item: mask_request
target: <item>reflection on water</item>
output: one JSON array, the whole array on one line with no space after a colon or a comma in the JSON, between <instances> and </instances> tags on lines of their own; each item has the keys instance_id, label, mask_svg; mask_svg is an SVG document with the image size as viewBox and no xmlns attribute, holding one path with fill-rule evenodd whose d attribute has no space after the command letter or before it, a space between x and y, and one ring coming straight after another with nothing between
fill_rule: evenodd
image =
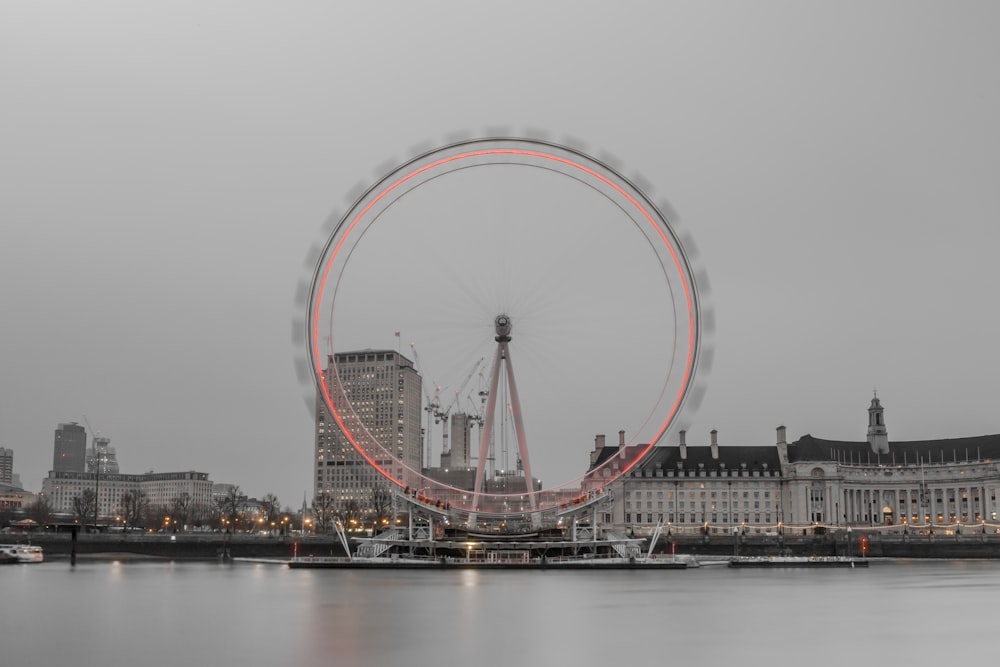
<instances>
[{"instance_id":1,"label":"reflection on water","mask_svg":"<svg viewBox=\"0 0 1000 667\"><path fill-rule=\"evenodd\" d=\"M57 561L0 567L0 665L92 665L153 667L197 664L300 665L568 665L614 665L626 660L707 664L842 665L890 660L929 664L979 659L992 644L995 605L1000 593L1000 561L928 562L874 562L870 568L817 570L731 570L721 566L682 571L559 572L549 571L354 571L290 570L279 565L139 562L85 562L74 566Z\"/></svg>"}]
</instances>

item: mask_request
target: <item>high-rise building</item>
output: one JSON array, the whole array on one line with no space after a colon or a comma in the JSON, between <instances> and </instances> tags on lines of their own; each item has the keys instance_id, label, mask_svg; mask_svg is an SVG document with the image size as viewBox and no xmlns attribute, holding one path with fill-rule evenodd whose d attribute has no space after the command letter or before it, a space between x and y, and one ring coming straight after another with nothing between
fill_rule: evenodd
<instances>
[{"instance_id":1,"label":"high-rise building","mask_svg":"<svg viewBox=\"0 0 1000 667\"><path fill-rule=\"evenodd\" d=\"M117 461L115 449L110 447L110 438L99 436L93 437L93 447L87 452L86 459L86 468L87 472L96 472L102 475L119 473L119 465Z\"/></svg>"},{"instance_id":2,"label":"high-rise building","mask_svg":"<svg viewBox=\"0 0 1000 667\"><path fill-rule=\"evenodd\" d=\"M87 437L85 428L75 422L59 424L55 431L54 444L54 453L52 470L56 472L86 472L86 449Z\"/></svg>"},{"instance_id":3,"label":"high-rise building","mask_svg":"<svg viewBox=\"0 0 1000 667\"><path fill-rule=\"evenodd\" d=\"M9 485L13 484L13 450L0 447L0 484L4 484Z\"/></svg>"},{"instance_id":4,"label":"high-rise building","mask_svg":"<svg viewBox=\"0 0 1000 667\"><path fill-rule=\"evenodd\" d=\"M471 464L471 431L472 423L475 418L465 413L455 413L445 417L443 427L450 430L450 439L447 451L442 452L440 460L440 469L428 474L437 478L441 470L468 468Z\"/></svg>"},{"instance_id":5,"label":"high-rise building","mask_svg":"<svg viewBox=\"0 0 1000 667\"><path fill-rule=\"evenodd\" d=\"M451 435L450 444L451 465L458 467L467 467L471 465L471 424L470 415L464 413L457 413L450 416Z\"/></svg>"},{"instance_id":6,"label":"high-rise building","mask_svg":"<svg viewBox=\"0 0 1000 667\"><path fill-rule=\"evenodd\" d=\"M391 473L396 479L407 480L412 471L420 472L422 465L421 410L421 379L412 362L394 350L366 350L336 354L329 359L324 375L327 390L335 404L340 405L348 401L360 424L350 428L371 460ZM323 395L317 399L316 420L315 496L317 504L326 503L332 511L355 509L363 512L374 502L373 493L384 486L384 477L357 451L328 410ZM392 455L391 460L375 443ZM332 374L336 366L337 378Z\"/></svg>"}]
</instances>

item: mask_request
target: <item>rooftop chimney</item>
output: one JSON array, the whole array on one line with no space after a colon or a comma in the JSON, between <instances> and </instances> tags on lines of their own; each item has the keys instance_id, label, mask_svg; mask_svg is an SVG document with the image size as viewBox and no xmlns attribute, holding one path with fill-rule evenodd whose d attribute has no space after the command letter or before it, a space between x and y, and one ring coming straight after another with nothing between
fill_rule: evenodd
<instances>
[{"instance_id":1,"label":"rooftop chimney","mask_svg":"<svg viewBox=\"0 0 1000 667\"><path fill-rule=\"evenodd\" d=\"M595 435L595 448L591 455L591 466L595 465L598 460L605 445L605 437L603 434Z\"/></svg>"},{"instance_id":2,"label":"rooftop chimney","mask_svg":"<svg viewBox=\"0 0 1000 667\"><path fill-rule=\"evenodd\" d=\"M625 431L620 429L619 434L619 447L625 448Z\"/></svg>"},{"instance_id":3,"label":"rooftop chimney","mask_svg":"<svg viewBox=\"0 0 1000 667\"><path fill-rule=\"evenodd\" d=\"M783 467L788 464L788 448L786 440L786 427L782 425L777 427L776 432L776 447L780 463Z\"/></svg>"},{"instance_id":4,"label":"rooftop chimney","mask_svg":"<svg viewBox=\"0 0 1000 667\"><path fill-rule=\"evenodd\" d=\"M711 437L711 442L710 446L712 459L716 460L719 458L718 453L718 449L717 430L713 429L710 433Z\"/></svg>"},{"instance_id":5,"label":"rooftop chimney","mask_svg":"<svg viewBox=\"0 0 1000 667\"><path fill-rule=\"evenodd\" d=\"M683 461L687 458L686 441L686 431L682 429L679 433L679 449L680 457Z\"/></svg>"}]
</instances>

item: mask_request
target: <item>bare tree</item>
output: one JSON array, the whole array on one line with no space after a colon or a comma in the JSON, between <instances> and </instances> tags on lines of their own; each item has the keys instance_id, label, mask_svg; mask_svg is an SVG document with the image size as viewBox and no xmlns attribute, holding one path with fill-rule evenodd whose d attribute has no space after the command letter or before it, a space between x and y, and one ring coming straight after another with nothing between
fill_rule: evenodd
<instances>
[{"instance_id":1,"label":"bare tree","mask_svg":"<svg viewBox=\"0 0 1000 667\"><path fill-rule=\"evenodd\" d=\"M148 503L146 495L143 491L137 489L123 493L120 502L123 520L125 527L139 525L146 512Z\"/></svg>"},{"instance_id":2,"label":"bare tree","mask_svg":"<svg viewBox=\"0 0 1000 667\"><path fill-rule=\"evenodd\" d=\"M193 500L189 493L183 492L171 500L171 516L175 524L183 528L187 526L190 522Z\"/></svg>"},{"instance_id":3,"label":"bare tree","mask_svg":"<svg viewBox=\"0 0 1000 667\"><path fill-rule=\"evenodd\" d=\"M245 498L239 486L234 486L229 488L228 492L222 497L217 500L217 504L219 512L219 519L226 527L227 533L233 527L235 527L239 519L239 512L241 505Z\"/></svg>"},{"instance_id":4,"label":"bare tree","mask_svg":"<svg viewBox=\"0 0 1000 667\"><path fill-rule=\"evenodd\" d=\"M384 519L389 519L391 516L393 500L392 492L388 486L381 484L371 488L370 506L373 528L373 534L377 533L381 527Z\"/></svg>"},{"instance_id":5,"label":"bare tree","mask_svg":"<svg viewBox=\"0 0 1000 667\"><path fill-rule=\"evenodd\" d=\"M278 497L273 493L267 493L261 501L266 521L274 520L280 513L280 503Z\"/></svg>"},{"instance_id":6,"label":"bare tree","mask_svg":"<svg viewBox=\"0 0 1000 667\"><path fill-rule=\"evenodd\" d=\"M341 503L340 507L334 511L335 517L341 521L345 526L350 528L358 526L362 523L365 512L361 504L358 500L352 498Z\"/></svg>"},{"instance_id":7,"label":"bare tree","mask_svg":"<svg viewBox=\"0 0 1000 667\"><path fill-rule=\"evenodd\" d=\"M43 495L39 495L37 501L27 509L27 516L42 525L46 524L51 517L52 511L50 502L47 496Z\"/></svg>"},{"instance_id":8,"label":"bare tree","mask_svg":"<svg viewBox=\"0 0 1000 667\"><path fill-rule=\"evenodd\" d=\"M142 507L142 512L137 522L146 528L152 528L160 526L163 516L162 507L153 505L147 500Z\"/></svg>"},{"instance_id":9,"label":"bare tree","mask_svg":"<svg viewBox=\"0 0 1000 667\"><path fill-rule=\"evenodd\" d=\"M162 529L169 526L168 519L171 519L171 514L172 508L170 504L163 503L156 505L147 505L144 522L147 527L157 527L157 529Z\"/></svg>"},{"instance_id":10,"label":"bare tree","mask_svg":"<svg viewBox=\"0 0 1000 667\"><path fill-rule=\"evenodd\" d=\"M73 498L72 503L73 513L75 517L81 525L85 525L88 519L93 518L97 505L97 497L94 489L85 489L80 494Z\"/></svg>"},{"instance_id":11,"label":"bare tree","mask_svg":"<svg viewBox=\"0 0 1000 667\"><path fill-rule=\"evenodd\" d=\"M200 517L203 524L211 527L214 529L221 529L224 525L222 517L221 504L218 498L213 498L212 502L207 505L201 506L199 510Z\"/></svg>"},{"instance_id":12,"label":"bare tree","mask_svg":"<svg viewBox=\"0 0 1000 667\"><path fill-rule=\"evenodd\" d=\"M193 526L200 527L206 525L218 525L218 510L210 504L202 503L194 503L191 508L190 519Z\"/></svg>"},{"instance_id":13,"label":"bare tree","mask_svg":"<svg viewBox=\"0 0 1000 667\"><path fill-rule=\"evenodd\" d=\"M313 510L316 517L316 521L315 528L317 532L325 533L331 528L335 519L334 502L328 491L316 496L313 501Z\"/></svg>"}]
</instances>

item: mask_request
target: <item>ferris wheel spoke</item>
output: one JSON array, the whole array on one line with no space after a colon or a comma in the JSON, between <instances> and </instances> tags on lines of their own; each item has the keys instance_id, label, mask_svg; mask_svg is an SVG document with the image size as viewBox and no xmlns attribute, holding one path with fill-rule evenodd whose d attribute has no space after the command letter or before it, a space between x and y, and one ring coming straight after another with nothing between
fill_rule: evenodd
<instances>
[{"instance_id":1,"label":"ferris wheel spoke","mask_svg":"<svg viewBox=\"0 0 1000 667\"><path fill-rule=\"evenodd\" d=\"M360 457L397 485L417 488L436 501L470 514L535 513L557 507L561 499L599 478L603 486L627 472L661 439L685 407L701 355L703 332L692 266L668 222L638 187L609 166L573 148L534 138L487 138L459 141L428 151L391 170L363 193L334 227L314 270L307 310L307 355L321 385L324 373L337 374L338 353L348 350L371 351L373 332L396 332L392 348L411 376L442 385L432 393L438 407L421 405L421 387L409 399L400 398L385 437L367 419L390 423L387 410L377 413L375 392L320 397ZM578 445L611 419L632 429L619 457L606 457L583 473L536 490L535 475L550 481L557 466L586 467ZM493 319L496 347L491 373L474 398L460 396L458 377L468 375L471 362L489 355L488 323ZM448 433L451 408L462 406L465 397L470 405L462 451L451 458L456 432ZM400 333L420 343L422 367L402 357ZM431 416L441 429L441 467L431 461ZM513 370L510 318L518 321L518 377ZM460 483L445 468L445 454L471 477ZM510 429L517 446L517 467L508 465ZM472 429L479 423L478 458L472 463ZM573 401L563 400L561 386L578 393ZM544 447L528 448L527 433ZM588 388L601 385L614 391L601 393Z\"/></svg>"}]
</instances>

